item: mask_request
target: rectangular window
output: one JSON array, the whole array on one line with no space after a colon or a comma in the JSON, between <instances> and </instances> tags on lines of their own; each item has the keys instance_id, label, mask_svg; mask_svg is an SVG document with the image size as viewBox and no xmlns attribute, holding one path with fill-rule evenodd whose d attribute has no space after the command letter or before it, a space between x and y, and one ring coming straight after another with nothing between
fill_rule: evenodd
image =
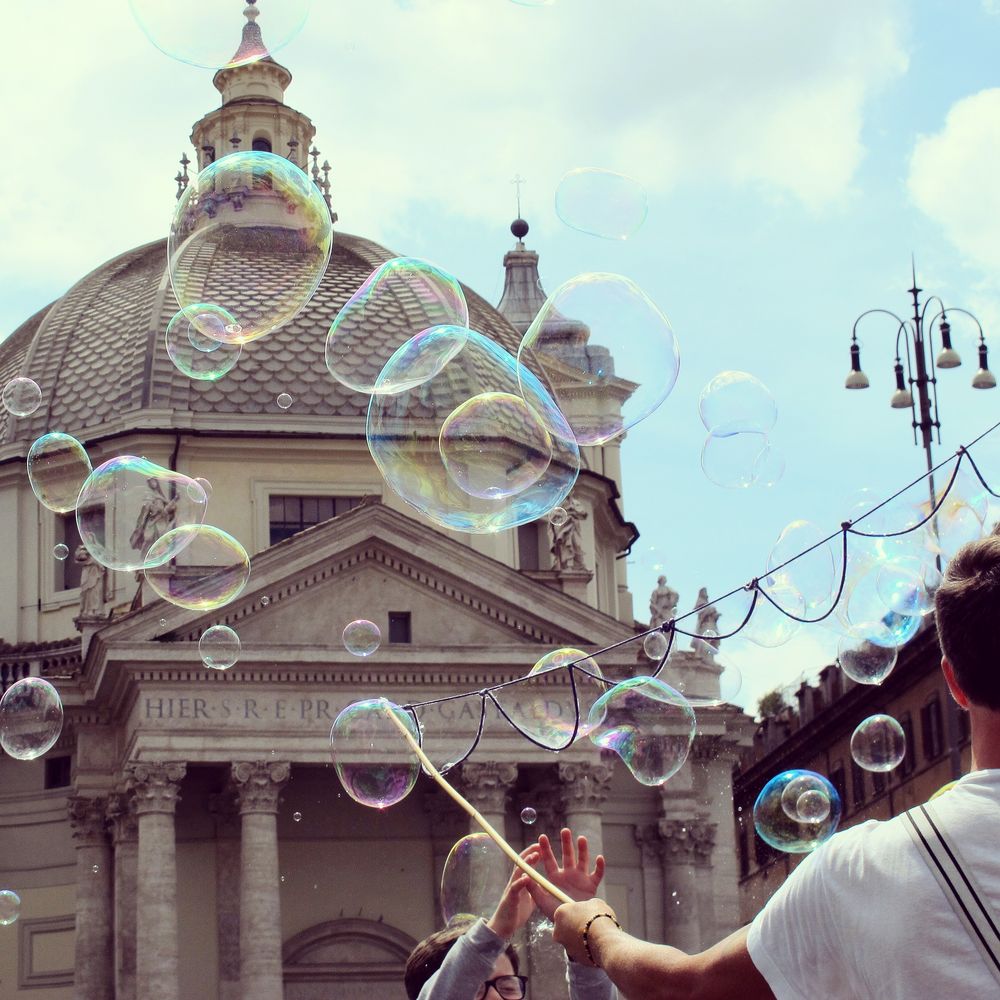
<instances>
[{"instance_id":1,"label":"rectangular window","mask_svg":"<svg viewBox=\"0 0 1000 1000\"><path fill-rule=\"evenodd\" d=\"M389 630L389 643L402 643L407 644L411 643L411 612L388 612Z\"/></svg>"},{"instance_id":2,"label":"rectangular window","mask_svg":"<svg viewBox=\"0 0 1000 1000\"><path fill-rule=\"evenodd\" d=\"M55 590L60 591L76 588L80 586L82 565L74 559L77 548L81 543L75 513L57 515L55 527L56 544L64 544L69 552L66 558L60 561L56 561L55 570Z\"/></svg>"},{"instance_id":3,"label":"rectangular window","mask_svg":"<svg viewBox=\"0 0 1000 1000\"><path fill-rule=\"evenodd\" d=\"M353 509L362 503L363 497L337 497L303 496L272 494L269 498L269 544L273 545L301 531Z\"/></svg>"},{"instance_id":4,"label":"rectangular window","mask_svg":"<svg viewBox=\"0 0 1000 1000\"><path fill-rule=\"evenodd\" d=\"M748 876L750 869L750 863L748 843L748 832L744 824L738 822L736 831L739 854L739 869L741 878Z\"/></svg>"},{"instance_id":5,"label":"rectangular window","mask_svg":"<svg viewBox=\"0 0 1000 1000\"><path fill-rule=\"evenodd\" d=\"M866 794L865 772L852 760L851 765L852 789L852 796L853 808L856 810L864 806Z\"/></svg>"},{"instance_id":6,"label":"rectangular window","mask_svg":"<svg viewBox=\"0 0 1000 1000\"><path fill-rule=\"evenodd\" d=\"M940 697L936 695L921 709L922 745L924 758L929 761L935 759L943 752L943 721Z\"/></svg>"},{"instance_id":7,"label":"rectangular window","mask_svg":"<svg viewBox=\"0 0 1000 1000\"><path fill-rule=\"evenodd\" d=\"M521 570L536 571L540 569L539 550L539 522L529 522L518 527L518 565Z\"/></svg>"},{"instance_id":8,"label":"rectangular window","mask_svg":"<svg viewBox=\"0 0 1000 1000\"><path fill-rule=\"evenodd\" d=\"M844 769L842 762L838 761L831 770L829 778L842 802L846 802L846 783Z\"/></svg>"},{"instance_id":9,"label":"rectangular window","mask_svg":"<svg viewBox=\"0 0 1000 1000\"><path fill-rule=\"evenodd\" d=\"M904 756L900 764L900 773L903 778L910 775L914 769L915 742L913 721L910 712L905 712L900 716L899 721L904 733L906 747Z\"/></svg>"},{"instance_id":10,"label":"rectangular window","mask_svg":"<svg viewBox=\"0 0 1000 1000\"><path fill-rule=\"evenodd\" d=\"M71 756L67 755L45 758L44 789L51 789L70 786L71 780Z\"/></svg>"},{"instance_id":11,"label":"rectangular window","mask_svg":"<svg viewBox=\"0 0 1000 1000\"><path fill-rule=\"evenodd\" d=\"M884 772L873 772L872 776L875 796L880 795L885 791L886 785L886 778Z\"/></svg>"}]
</instances>

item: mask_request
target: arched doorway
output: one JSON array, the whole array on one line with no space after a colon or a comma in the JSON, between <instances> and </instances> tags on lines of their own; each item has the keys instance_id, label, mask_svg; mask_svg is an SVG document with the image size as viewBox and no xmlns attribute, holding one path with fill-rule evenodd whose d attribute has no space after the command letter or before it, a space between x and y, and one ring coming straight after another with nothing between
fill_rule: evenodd
<instances>
[{"instance_id":1,"label":"arched doorway","mask_svg":"<svg viewBox=\"0 0 1000 1000\"><path fill-rule=\"evenodd\" d=\"M283 948L284 998L290 1000L404 1000L406 996L402 981L405 962L416 941L404 932L383 923L359 918L331 920L314 926L288 939Z\"/></svg>"}]
</instances>

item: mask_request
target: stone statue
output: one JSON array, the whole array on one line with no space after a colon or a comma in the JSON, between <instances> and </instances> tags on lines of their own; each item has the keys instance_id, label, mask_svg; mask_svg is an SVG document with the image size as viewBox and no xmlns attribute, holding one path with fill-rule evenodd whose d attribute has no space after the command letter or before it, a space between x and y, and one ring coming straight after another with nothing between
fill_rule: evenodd
<instances>
[{"instance_id":1,"label":"stone statue","mask_svg":"<svg viewBox=\"0 0 1000 1000\"><path fill-rule=\"evenodd\" d=\"M654 625L671 620L676 617L676 610L679 597L678 592L668 585L665 576L661 575L657 581L657 586L651 594L649 607L650 615L650 623Z\"/></svg>"},{"instance_id":2,"label":"stone statue","mask_svg":"<svg viewBox=\"0 0 1000 1000\"><path fill-rule=\"evenodd\" d=\"M177 503L176 499L167 500L163 493L160 483L155 480L147 480L152 493L144 501L137 518L136 525L130 537L130 544L133 549L144 554L155 541L173 527L176 514Z\"/></svg>"},{"instance_id":3,"label":"stone statue","mask_svg":"<svg viewBox=\"0 0 1000 1000\"><path fill-rule=\"evenodd\" d=\"M709 603L707 588L703 587L699 590L695 605L698 610L695 630L699 636L705 636L709 631L717 633L720 614L713 604ZM710 656L714 656L719 646L719 640L717 636L713 637L696 639L698 649Z\"/></svg>"},{"instance_id":4,"label":"stone statue","mask_svg":"<svg viewBox=\"0 0 1000 1000\"><path fill-rule=\"evenodd\" d=\"M557 525L550 522L551 540L550 552L553 558L553 568L560 570L572 570L585 571L586 567L583 560L583 554L581 530L581 522L589 516L582 504L573 497L563 504L567 515L566 519Z\"/></svg>"},{"instance_id":5,"label":"stone statue","mask_svg":"<svg viewBox=\"0 0 1000 1000\"><path fill-rule=\"evenodd\" d=\"M81 544L76 549L73 560L81 566L80 599L80 618L102 618L104 612L106 569L95 561L85 546Z\"/></svg>"}]
</instances>

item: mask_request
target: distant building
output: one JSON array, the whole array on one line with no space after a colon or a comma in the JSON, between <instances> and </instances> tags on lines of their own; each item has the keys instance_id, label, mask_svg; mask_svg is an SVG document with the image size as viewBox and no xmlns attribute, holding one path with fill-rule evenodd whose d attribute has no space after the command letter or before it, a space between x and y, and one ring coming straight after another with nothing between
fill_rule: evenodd
<instances>
[{"instance_id":1,"label":"distant building","mask_svg":"<svg viewBox=\"0 0 1000 1000\"><path fill-rule=\"evenodd\" d=\"M770 847L754 832L753 805L765 782L787 768L805 768L826 775L839 792L843 806L841 829L872 819L888 819L929 798L939 788L968 770L972 759L967 716L954 705L940 669L940 650L931 618L925 628L900 651L898 664L885 681L877 686L855 684L834 664L823 669L817 685L802 684L796 693L796 704L759 723L752 748L745 754L733 775L734 818L738 848L741 922L750 921L805 855L787 854ZM887 774L864 771L852 759L849 740L858 723L877 712L891 715L903 726L907 743L905 758L897 768Z\"/></svg>"}]
</instances>

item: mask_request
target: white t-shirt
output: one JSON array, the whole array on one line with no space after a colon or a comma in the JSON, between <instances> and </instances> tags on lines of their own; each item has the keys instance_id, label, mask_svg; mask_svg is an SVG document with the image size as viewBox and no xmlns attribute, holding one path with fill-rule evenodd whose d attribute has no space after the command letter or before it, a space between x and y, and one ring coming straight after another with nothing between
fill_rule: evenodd
<instances>
[{"instance_id":1,"label":"white t-shirt","mask_svg":"<svg viewBox=\"0 0 1000 1000\"><path fill-rule=\"evenodd\" d=\"M1000 988L904 827L901 816L885 822L870 821L837 834L801 863L752 922L748 939L750 957L779 1000L878 998L882 1000L979 1000L1000 995ZM995 913L1000 913L1000 770L979 770L966 776L933 803L939 817Z\"/></svg>"}]
</instances>

